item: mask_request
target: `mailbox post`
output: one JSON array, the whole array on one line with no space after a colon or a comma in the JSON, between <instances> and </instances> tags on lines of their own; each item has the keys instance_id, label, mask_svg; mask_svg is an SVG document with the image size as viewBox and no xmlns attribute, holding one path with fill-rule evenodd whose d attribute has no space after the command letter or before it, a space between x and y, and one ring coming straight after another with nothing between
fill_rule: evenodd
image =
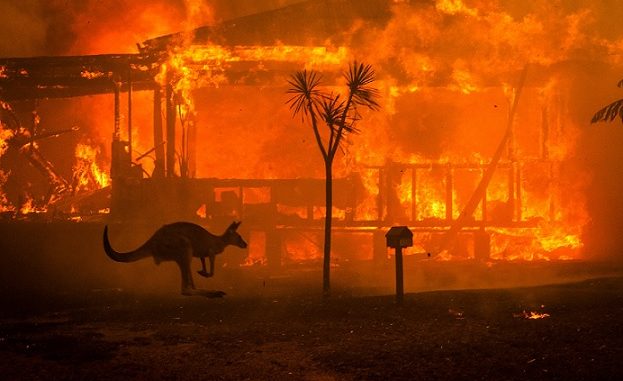
<instances>
[{"instance_id":1,"label":"mailbox post","mask_svg":"<svg viewBox=\"0 0 623 381\"><path fill-rule=\"evenodd\" d=\"M404 292L403 271L403 263L402 248L413 247L413 233L405 226L398 226L390 228L386 235L387 246L395 249L396 273L396 299L398 304L402 304Z\"/></svg>"}]
</instances>

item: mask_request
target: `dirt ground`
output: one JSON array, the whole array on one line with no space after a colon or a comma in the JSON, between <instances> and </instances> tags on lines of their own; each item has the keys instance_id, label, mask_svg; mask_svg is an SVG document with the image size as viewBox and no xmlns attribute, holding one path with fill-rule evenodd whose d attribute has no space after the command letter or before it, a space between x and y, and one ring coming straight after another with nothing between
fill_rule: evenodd
<instances>
[{"instance_id":1,"label":"dirt ground","mask_svg":"<svg viewBox=\"0 0 623 381\"><path fill-rule=\"evenodd\" d=\"M402 306L396 304L393 295L362 296L347 289L335 290L330 300L323 301L316 290L289 292L287 286L265 295L229 295L221 299L142 293L118 289L94 289L78 293L41 293L4 295L0 324L0 379L13 380L63 379L72 380L172 380L415 380L419 379L520 380L619 380L623 374L623 277L610 277L546 286L481 290L436 291L408 293ZM530 311L549 315L539 319L529 319Z\"/></svg>"},{"instance_id":2,"label":"dirt ground","mask_svg":"<svg viewBox=\"0 0 623 381\"><path fill-rule=\"evenodd\" d=\"M197 287L227 291L223 299L180 296L180 271L171 262L156 266L151 259L122 265L107 258L101 247L103 224L23 223L0 224L0 380L384 380L615 380L623 379L623 266L622 262L575 261L523 263L459 261L455 263L405 257L405 300L401 307L394 302L394 262L341 263L332 272L332 297L324 302L320 296L321 276L319 264L284 269L244 268L225 263L246 253L229 248L218 261L215 278L194 277ZM126 249L144 239L129 230ZM123 250L122 230L115 235L115 241ZM550 315L540 319L527 319L532 312ZM192 269L199 270L198 260Z\"/></svg>"}]
</instances>

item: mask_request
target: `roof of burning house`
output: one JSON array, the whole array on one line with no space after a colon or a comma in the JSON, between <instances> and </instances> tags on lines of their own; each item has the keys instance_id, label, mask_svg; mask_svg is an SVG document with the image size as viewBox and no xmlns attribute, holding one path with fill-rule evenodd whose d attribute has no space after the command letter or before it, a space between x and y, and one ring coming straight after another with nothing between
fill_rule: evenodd
<instances>
[{"instance_id":1,"label":"roof of burning house","mask_svg":"<svg viewBox=\"0 0 623 381\"><path fill-rule=\"evenodd\" d=\"M392 0L309 0L277 9L250 15L226 21L214 26L204 26L187 33L178 33L166 35L144 41L141 47L146 50L163 50L180 39L190 37L195 44L212 43L222 45L272 45L279 43L290 45L310 45L325 44L329 38L333 44L342 44L345 33L351 32L352 27L358 22L363 22L368 26L382 26L390 20Z\"/></svg>"}]
</instances>

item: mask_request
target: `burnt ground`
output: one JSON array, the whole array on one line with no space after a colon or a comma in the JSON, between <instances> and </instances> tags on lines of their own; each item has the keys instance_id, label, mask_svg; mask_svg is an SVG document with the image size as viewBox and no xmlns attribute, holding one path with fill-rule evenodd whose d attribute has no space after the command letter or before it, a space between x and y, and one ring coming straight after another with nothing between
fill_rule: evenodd
<instances>
[{"instance_id":1,"label":"burnt ground","mask_svg":"<svg viewBox=\"0 0 623 381\"><path fill-rule=\"evenodd\" d=\"M224 263L245 253L230 248L217 262L217 276L207 279L194 276L198 287L227 291L227 297L216 299L179 296L179 271L173 264L156 265L149 260L128 264L112 263L101 249L102 224L0 224L0 380L64 379L75 380L166 380L446 380L450 379L489 380L623 380L623 268L620 262L501 263L440 262L405 257L405 299L402 306L395 304L393 263L342 263L332 271L333 296L325 302L320 296L320 264L290 269L242 268ZM543 319L527 319L523 311L550 314ZM131 231L126 233L137 242L126 242L127 249L144 239ZM112 239L124 250L119 233Z\"/></svg>"},{"instance_id":2,"label":"burnt ground","mask_svg":"<svg viewBox=\"0 0 623 381\"><path fill-rule=\"evenodd\" d=\"M10 380L62 379L107 380L111 379L266 380L412 380L420 379L533 380L614 380L623 377L623 277L610 277L563 284L521 288L477 290L434 291L407 294L402 306L397 305L391 295L364 296L337 289L327 302L313 292L288 293L285 288L270 295L241 296L231 295L221 299L155 294L139 294L119 289L91 290L83 293L22 296L5 296L0 323L0 378ZM527 319L523 311L550 314L542 319Z\"/></svg>"}]
</instances>

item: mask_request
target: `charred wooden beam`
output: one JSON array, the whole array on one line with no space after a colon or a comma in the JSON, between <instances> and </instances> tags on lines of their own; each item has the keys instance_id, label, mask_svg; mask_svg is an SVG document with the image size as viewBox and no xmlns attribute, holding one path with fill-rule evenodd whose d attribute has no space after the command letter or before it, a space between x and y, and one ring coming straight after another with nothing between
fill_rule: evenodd
<instances>
[{"instance_id":1,"label":"charred wooden beam","mask_svg":"<svg viewBox=\"0 0 623 381\"><path fill-rule=\"evenodd\" d=\"M165 163L165 153L164 140L162 126L162 114L161 105L162 103L161 88L154 89L153 98L153 122L154 136L155 158L153 177L164 177Z\"/></svg>"},{"instance_id":2,"label":"charred wooden beam","mask_svg":"<svg viewBox=\"0 0 623 381\"><path fill-rule=\"evenodd\" d=\"M166 124L166 137L167 141L166 146L166 177L174 177L175 173L175 151L176 131L175 132L176 125L176 117L174 97L172 86L168 80L165 90L165 102Z\"/></svg>"},{"instance_id":3,"label":"charred wooden beam","mask_svg":"<svg viewBox=\"0 0 623 381\"><path fill-rule=\"evenodd\" d=\"M9 101L16 100L73 97L98 94L112 93L116 90L113 80L120 82L123 89L127 89L130 77L135 90L144 90L153 89L156 85L154 78L160 65L152 58L136 54L112 54L110 55L39 57L0 58L0 98Z\"/></svg>"}]
</instances>

